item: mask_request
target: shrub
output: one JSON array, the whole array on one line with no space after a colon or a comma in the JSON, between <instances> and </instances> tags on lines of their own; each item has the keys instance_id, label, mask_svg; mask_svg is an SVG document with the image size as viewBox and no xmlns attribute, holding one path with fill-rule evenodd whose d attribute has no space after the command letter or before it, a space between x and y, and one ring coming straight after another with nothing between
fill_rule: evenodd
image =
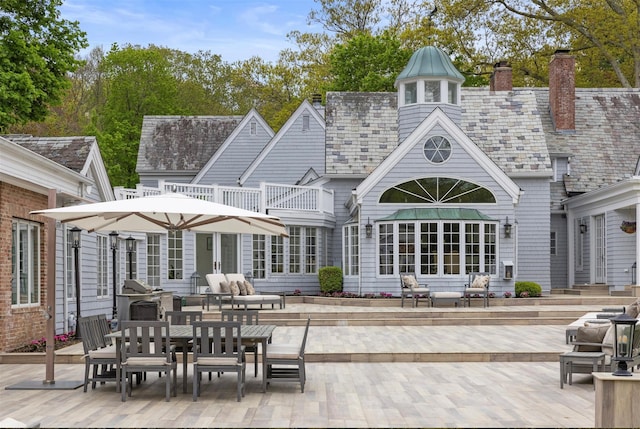
<instances>
[{"instance_id":1,"label":"shrub","mask_svg":"<svg viewBox=\"0 0 640 429\"><path fill-rule=\"evenodd\" d=\"M513 294L509 291L505 291L507 292L504 292L503 296L506 298L510 298L512 295Z\"/></svg>"},{"instance_id":2,"label":"shrub","mask_svg":"<svg viewBox=\"0 0 640 429\"><path fill-rule=\"evenodd\" d=\"M519 281L515 283L515 295L518 297L536 297L541 296L542 292L541 286L535 282L525 281ZM527 293L523 296L524 291Z\"/></svg>"},{"instance_id":3,"label":"shrub","mask_svg":"<svg viewBox=\"0 0 640 429\"><path fill-rule=\"evenodd\" d=\"M335 266L326 266L328 267L323 267L318 270L318 277L320 285L320 289L322 293L328 293L341 292L343 284L343 277L342 268Z\"/></svg>"}]
</instances>

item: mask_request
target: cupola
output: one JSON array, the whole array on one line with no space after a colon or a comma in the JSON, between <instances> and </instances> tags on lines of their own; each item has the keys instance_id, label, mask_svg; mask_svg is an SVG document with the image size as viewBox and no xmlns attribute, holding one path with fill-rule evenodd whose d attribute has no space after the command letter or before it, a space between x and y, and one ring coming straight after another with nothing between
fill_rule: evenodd
<instances>
[{"instance_id":1,"label":"cupola","mask_svg":"<svg viewBox=\"0 0 640 429\"><path fill-rule=\"evenodd\" d=\"M399 137L401 141L438 106L455 121L459 122L461 111L461 86L465 79L463 75L458 71L447 54L439 48L432 46L426 46L414 52L407 65L396 79L395 84L398 91L399 127Z\"/></svg>"}]
</instances>

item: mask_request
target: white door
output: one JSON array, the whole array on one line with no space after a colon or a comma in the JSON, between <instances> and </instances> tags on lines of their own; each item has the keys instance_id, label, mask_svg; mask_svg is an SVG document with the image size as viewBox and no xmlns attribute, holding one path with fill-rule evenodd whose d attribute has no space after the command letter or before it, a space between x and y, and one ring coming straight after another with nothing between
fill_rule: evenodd
<instances>
[{"instance_id":1,"label":"white door","mask_svg":"<svg viewBox=\"0 0 640 429\"><path fill-rule=\"evenodd\" d=\"M217 233L211 234L206 234L200 233L196 235L196 270L200 275L203 280L208 273L234 273L239 272L239 235L235 234L221 234Z\"/></svg>"},{"instance_id":2,"label":"white door","mask_svg":"<svg viewBox=\"0 0 640 429\"><path fill-rule=\"evenodd\" d=\"M594 277L595 283L606 283L606 232L604 215L601 215L593 217L593 226L594 234L593 232L594 256Z\"/></svg>"}]
</instances>

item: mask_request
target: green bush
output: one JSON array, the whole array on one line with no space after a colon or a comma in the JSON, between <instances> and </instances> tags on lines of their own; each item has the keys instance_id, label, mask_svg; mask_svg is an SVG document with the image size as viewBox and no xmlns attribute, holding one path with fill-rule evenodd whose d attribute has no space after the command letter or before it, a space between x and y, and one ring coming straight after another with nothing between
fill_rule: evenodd
<instances>
[{"instance_id":1,"label":"green bush","mask_svg":"<svg viewBox=\"0 0 640 429\"><path fill-rule=\"evenodd\" d=\"M341 292L343 285L343 277L342 268L335 266L326 266L328 267L323 267L318 270L318 276L320 287L321 292L326 293Z\"/></svg>"},{"instance_id":2,"label":"green bush","mask_svg":"<svg viewBox=\"0 0 640 429\"><path fill-rule=\"evenodd\" d=\"M516 281L515 284L515 293L516 297L521 297L522 293L526 292L525 296L528 294L529 297L539 297L542 293L542 289L540 285L534 282L528 281Z\"/></svg>"}]
</instances>

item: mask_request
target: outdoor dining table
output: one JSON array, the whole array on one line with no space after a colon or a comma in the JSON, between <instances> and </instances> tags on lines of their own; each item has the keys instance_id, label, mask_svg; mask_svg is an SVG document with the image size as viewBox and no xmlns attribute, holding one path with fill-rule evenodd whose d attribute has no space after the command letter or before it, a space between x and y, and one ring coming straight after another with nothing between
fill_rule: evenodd
<instances>
[{"instance_id":1,"label":"outdoor dining table","mask_svg":"<svg viewBox=\"0 0 640 429\"><path fill-rule=\"evenodd\" d=\"M266 373L267 375L266 360L267 345L270 341L273 333L277 325L242 325L241 330L242 342L245 344L262 343L262 391L266 393ZM183 357L183 392L187 393L187 384L188 352L189 344L194 338L192 325L170 325L169 332L170 339L174 342L179 343L182 349ZM121 344L122 338L121 331L115 331L105 336L116 340L116 360L118 363L116 366L116 379L120 381L121 373L121 367L122 357ZM118 381L117 386L117 391L120 391L120 384Z\"/></svg>"}]
</instances>

